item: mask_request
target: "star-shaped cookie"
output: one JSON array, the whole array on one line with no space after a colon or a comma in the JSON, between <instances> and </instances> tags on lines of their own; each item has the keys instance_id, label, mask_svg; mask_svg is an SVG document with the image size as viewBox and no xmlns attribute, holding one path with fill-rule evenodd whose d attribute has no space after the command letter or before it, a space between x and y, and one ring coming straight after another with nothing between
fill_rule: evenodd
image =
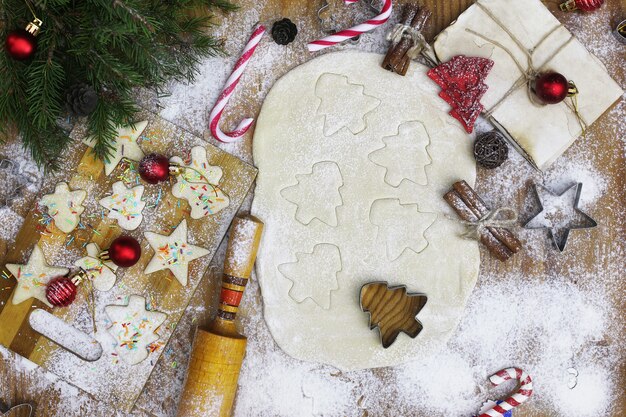
<instances>
[{"instance_id":1,"label":"star-shaped cookie","mask_svg":"<svg viewBox=\"0 0 626 417\"><path fill-rule=\"evenodd\" d=\"M46 297L46 286L53 278L65 275L70 271L66 268L55 267L47 265L43 252L37 244L31 254L27 264L23 265L17 264L7 264L6 267L17 280L17 286L13 294L12 300L12 304L16 305L31 298L35 298L52 308L53 307L48 301Z\"/></svg>"},{"instance_id":2,"label":"star-shaped cookie","mask_svg":"<svg viewBox=\"0 0 626 417\"><path fill-rule=\"evenodd\" d=\"M40 204L48 208L48 213L54 220L55 225L58 229L67 234L72 232L77 226L80 220L80 216L85 209L82 204L88 194L83 190L70 191L68 184L64 182L61 182L56 185L54 194L44 195L40 201Z\"/></svg>"},{"instance_id":3,"label":"star-shaped cookie","mask_svg":"<svg viewBox=\"0 0 626 417\"><path fill-rule=\"evenodd\" d=\"M116 138L112 144L113 148L104 165L106 175L110 175L124 157L134 161L139 161L144 157L144 153L136 142L147 126L147 121L135 123L136 130L129 126L118 126ZM93 137L89 137L82 142L93 148L97 140Z\"/></svg>"},{"instance_id":4,"label":"star-shaped cookie","mask_svg":"<svg viewBox=\"0 0 626 417\"><path fill-rule=\"evenodd\" d=\"M155 253L149 264L143 273L148 274L165 269L169 269L183 286L187 286L189 263L193 260L209 254L209 251L201 247L192 245L187 242L187 223L184 219L169 236L160 235L152 232L145 232L145 236Z\"/></svg>"},{"instance_id":5,"label":"star-shaped cookie","mask_svg":"<svg viewBox=\"0 0 626 417\"><path fill-rule=\"evenodd\" d=\"M143 297L136 295L130 295L127 305L110 305L105 307L105 311L112 323L108 329L109 333L113 336L116 342L115 348L120 357L130 365L134 365L146 359L149 353L148 346L158 340L159 336L156 332L167 317L165 313L154 311L148 311L146 308L146 302Z\"/></svg>"},{"instance_id":6,"label":"star-shaped cookie","mask_svg":"<svg viewBox=\"0 0 626 417\"><path fill-rule=\"evenodd\" d=\"M142 212L146 204L142 199L144 189L144 185L139 185L132 188L127 188L121 180L112 184L112 195L101 199L99 203L109 210L108 218L116 220L121 228L127 230L134 230L139 226L143 219Z\"/></svg>"},{"instance_id":7,"label":"star-shaped cookie","mask_svg":"<svg viewBox=\"0 0 626 417\"><path fill-rule=\"evenodd\" d=\"M189 163L184 163L182 159L178 157L171 158L171 162L184 168L180 175L176 176L176 182L172 188L172 193L175 197L184 199L188 201L191 209L191 217L197 219L217 213L229 205L229 198L219 187L219 182L222 177L222 169L217 166L212 166L208 162L206 149L201 146L197 146L191 149L191 158Z\"/></svg>"},{"instance_id":8,"label":"star-shaped cookie","mask_svg":"<svg viewBox=\"0 0 626 417\"><path fill-rule=\"evenodd\" d=\"M116 282L116 276L115 272L118 267L113 262L109 261L103 262L99 257L101 251L98 245L92 242L87 245L86 248L88 256L79 259L73 264L76 266L86 271L92 280L94 288L99 291L105 292L110 290Z\"/></svg>"}]
</instances>

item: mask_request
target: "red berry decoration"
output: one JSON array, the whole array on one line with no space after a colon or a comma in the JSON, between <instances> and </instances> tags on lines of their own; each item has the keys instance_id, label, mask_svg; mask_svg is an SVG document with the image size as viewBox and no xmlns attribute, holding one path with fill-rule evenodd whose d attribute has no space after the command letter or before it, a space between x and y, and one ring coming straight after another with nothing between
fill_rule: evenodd
<instances>
[{"instance_id":1,"label":"red berry decoration","mask_svg":"<svg viewBox=\"0 0 626 417\"><path fill-rule=\"evenodd\" d=\"M162 155L156 154L151 154L144 157L141 161L138 168L139 174L143 180L151 184L156 184L167 180L170 175L170 163L168 158Z\"/></svg>"},{"instance_id":2,"label":"red berry decoration","mask_svg":"<svg viewBox=\"0 0 626 417\"><path fill-rule=\"evenodd\" d=\"M570 11L581 10L586 12L590 12L599 9L603 4L605 0L569 0L559 5L561 10L566 12Z\"/></svg>"},{"instance_id":3,"label":"red berry decoration","mask_svg":"<svg viewBox=\"0 0 626 417\"><path fill-rule=\"evenodd\" d=\"M138 241L134 238L130 236L120 236L112 242L108 250L101 255L104 260L111 260L116 265L120 267L131 267L137 263L141 256L141 247Z\"/></svg>"},{"instance_id":4,"label":"red berry decoration","mask_svg":"<svg viewBox=\"0 0 626 417\"><path fill-rule=\"evenodd\" d=\"M556 104L561 102L568 96L569 84L567 79L562 74L555 72L548 72L539 75L534 81L533 88L536 95L543 103L550 104Z\"/></svg>"},{"instance_id":5,"label":"red berry decoration","mask_svg":"<svg viewBox=\"0 0 626 417\"><path fill-rule=\"evenodd\" d=\"M76 297L77 287L71 278L64 276L63 276L52 279L48 284L46 290L46 298L54 307L66 307L73 303Z\"/></svg>"},{"instance_id":6,"label":"red berry decoration","mask_svg":"<svg viewBox=\"0 0 626 417\"><path fill-rule=\"evenodd\" d=\"M39 32L42 21L38 19L35 19L27 25L26 29L19 29L9 32L5 41L5 48L8 55L12 58L19 61L30 59L35 53L37 49L37 41L36 36Z\"/></svg>"}]
</instances>

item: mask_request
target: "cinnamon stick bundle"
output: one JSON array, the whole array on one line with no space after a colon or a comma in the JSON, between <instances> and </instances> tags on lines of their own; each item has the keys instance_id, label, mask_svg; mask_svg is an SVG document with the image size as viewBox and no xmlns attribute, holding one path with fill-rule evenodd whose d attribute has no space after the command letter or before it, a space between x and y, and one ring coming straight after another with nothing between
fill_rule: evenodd
<instances>
[{"instance_id":1,"label":"cinnamon stick bundle","mask_svg":"<svg viewBox=\"0 0 626 417\"><path fill-rule=\"evenodd\" d=\"M491 211L490 209L476 192L464 181L460 181L453 184L452 190L445 194L444 198L455 211L461 219L471 222L476 222L488 215ZM505 261L521 250L522 244L512 232L505 228L500 228L488 226L480 231L480 242L486 246L495 257L501 261Z\"/></svg>"},{"instance_id":2,"label":"cinnamon stick bundle","mask_svg":"<svg viewBox=\"0 0 626 417\"><path fill-rule=\"evenodd\" d=\"M399 42L392 44L383 61L382 67L388 70L403 76L407 73L412 57L408 55L409 50L415 46L415 43L411 36L403 35ZM407 4L404 8L404 12L402 24L410 27L418 31L422 30L431 14L429 10L416 4Z\"/></svg>"}]
</instances>

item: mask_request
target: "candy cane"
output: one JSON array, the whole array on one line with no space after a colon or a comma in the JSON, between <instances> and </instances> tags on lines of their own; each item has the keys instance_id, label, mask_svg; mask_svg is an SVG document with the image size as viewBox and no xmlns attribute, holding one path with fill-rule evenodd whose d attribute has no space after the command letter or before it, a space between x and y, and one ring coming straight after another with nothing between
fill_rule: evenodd
<instances>
[{"instance_id":1,"label":"candy cane","mask_svg":"<svg viewBox=\"0 0 626 417\"><path fill-rule=\"evenodd\" d=\"M223 90L209 116L211 132L214 138L222 142L229 143L241 138L248 130L254 121L252 118L247 118L241 121L235 130L231 132L223 132L219 126L221 116L240 79L254 52L266 30L265 26L259 26L253 33L250 39L246 45L230 76L226 82L224 90Z\"/></svg>"},{"instance_id":2,"label":"candy cane","mask_svg":"<svg viewBox=\"0 0 626 417\"><path fill-rule=\"evenodd\" d=\"M514 379L518 380L520 385L516 392L499 404L495 405L490 409L479 415L479 417L501 417L507 412L518 406L530 398L533 391L532 378L522 370L518 368L508 368L498 372L490 377L491 382L495 387L508 380Z\"/></svg>"},{"instance_id":3,"label":"candy cane","mask_svg":"<svg viewBox=\"0 0 626 417\"><path fill-rule=\"evenodd\" d=\"M379 15L365 22L353 27L336 33L326 37L309 43L307 47L310 52L315 52L340 43L372 30L385 23L390 17L392 10L392 0L385 0L383 7ZM351 4L360 0L343 0L347 4Z\"/></svg>"}]
</instances>

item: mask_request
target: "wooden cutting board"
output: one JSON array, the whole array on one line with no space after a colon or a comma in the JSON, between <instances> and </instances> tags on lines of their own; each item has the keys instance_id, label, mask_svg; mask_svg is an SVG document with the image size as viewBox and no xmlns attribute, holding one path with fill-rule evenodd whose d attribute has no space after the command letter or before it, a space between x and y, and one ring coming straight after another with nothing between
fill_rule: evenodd
<instances>
[{"instance_id":1,"label":"wooden cutting board","mask_svg":"<svg viewBox=\"0 0 626 417\"><path fill-rule=\"evenodd\" d=\"M97 398L115 405L119 409L130 411L158 360L218 247L256 177L256 168L150 113L142 111L135 121L149 121L138 143L146 154L157 152L169 156L179 155L185 160L192 146L200 145L206 148L209 164L221 167L224 173L219 186L230 198L229 206L216 214L196 220L190 218L188 202L174 198L171 192L173 181L155 185L145 184L143 199L147 201L143 221L137 230L130 232L121 230L115 221L106 218L106 211L97 204L101 198L111 193L111 184L123 178L127 180L136 178L136 174L122 162L109 177L105 175L102 162L94 158L90 148L83 144L75 145L85 149L74 153L82 158L67 161L69 175L48 179L41 194L52 193L58 181L66 181L72 190L83 189L89 195L83 204L86 208L81 217L81 226L69 234L62 233L53 223L45 224L41 211L34 207L26 218L13 246L9 248L6 258L0 262L4 279L0 278L0 344L54 373ZM93 291L94 302L90 303L89 284L80 284L77 299L69 308L51 309L39 301L31 299L14 306L11 299L17 280L3 267L8 263L26 264L36 243L40 246L49 265L70 267L78 259L86 255L85 244L94 242L104 249L123 232L135 236L142 245L142 257L134 267L117 270L117 282L109 292ZM167 314L167 319L159 328L160 341L147 359L136 365L128 365L117 356L106 329L111 325L103 309L109 304L126 304L129 295L139 295L145 298L151 308ZM168 269L145 275L143 271L154 253L144 237L145 230L168 236L183 219L187 219L189 242L207 249L210 255L190 262L188 285L184 288ZM92 316L97 330L95 338L102 344L103 355L95 362L87 362L34 331L28 323L29 314L36 308L47 310L87 334L94 335ZM84 138L85 127L81 125L72 132L72 138L79 141Z\"/></svg>"}]
</instances>

